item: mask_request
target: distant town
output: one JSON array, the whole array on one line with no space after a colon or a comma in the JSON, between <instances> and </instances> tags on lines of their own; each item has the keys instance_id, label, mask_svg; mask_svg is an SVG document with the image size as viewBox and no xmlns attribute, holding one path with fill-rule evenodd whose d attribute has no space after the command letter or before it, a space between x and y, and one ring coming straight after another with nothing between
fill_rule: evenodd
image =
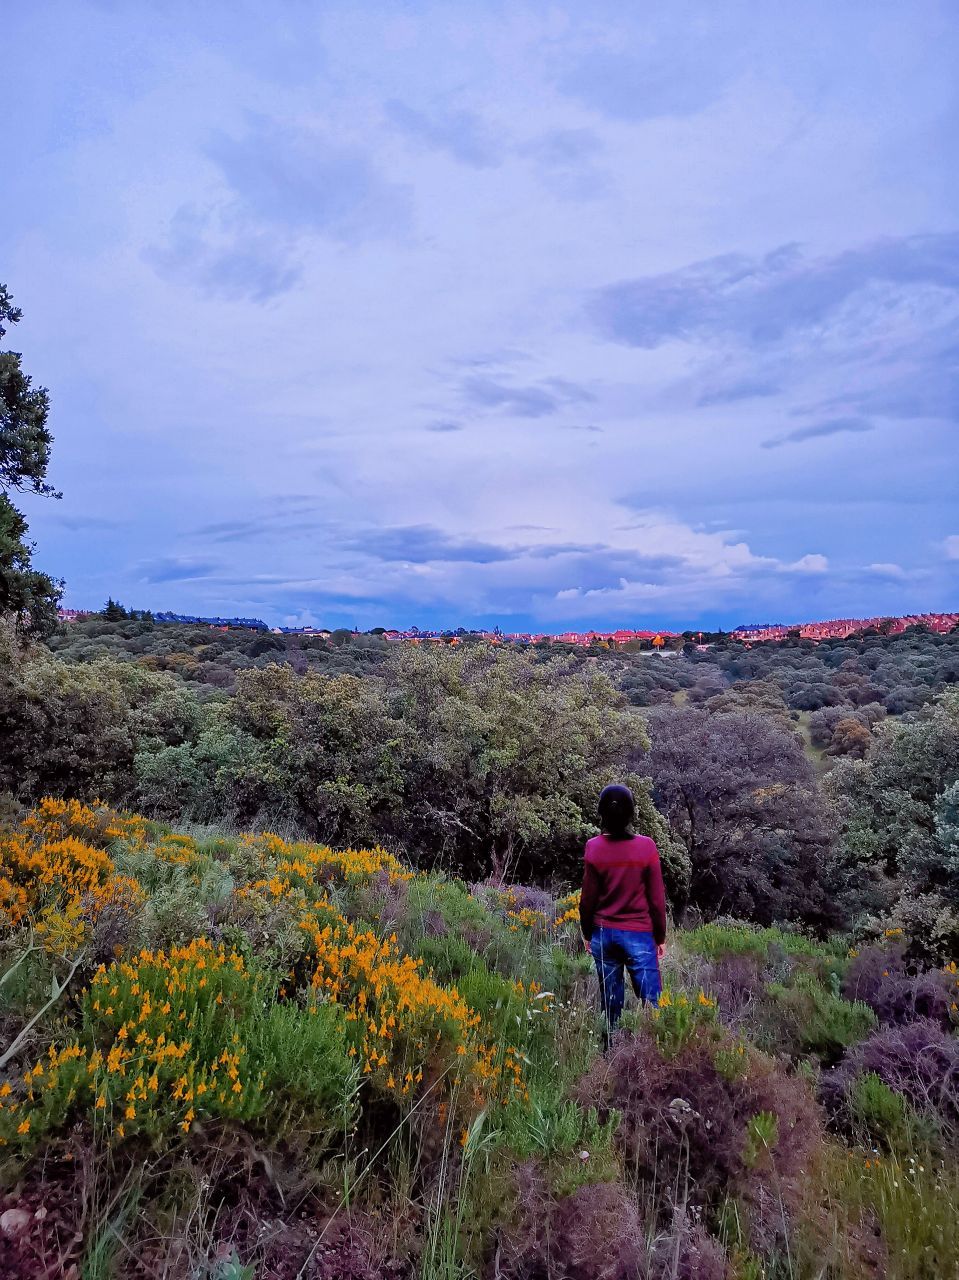
<instances>
[{"instance_id":1,"label":"distant town","mask_svg":"<svg viewBox=\"0 0 959 1280\"><path fill-rule=\"evenodd\" d=\"M404 630L376 627L365 633L348 628L333 629L315 626L271 627L259 618L209 617L143 610L127 610L111 599L102 610L58 609L59 620L66 624L93 617L202 625L217 629L243 628L276 634L312 636L323 639L363 634L381 635L386 641L416 644L434 642L457 644L467 638L487 640L492 643L523 644L559 644L582 647L601 645L634 649L674 650L692 641L704 647L721 637L752 643L799 638L816 642L828 639L841 639L870 630L886 635L899 634L913 626L938 634L947 634L959 626L959 611L861 618L845 618L799 623L745 623L727 632L690 631L678 632L665 629L564 631L560 633L504 632L498 627L490 630L458 628L430 630L413 626Z\"/></svg>"}]
</instances>

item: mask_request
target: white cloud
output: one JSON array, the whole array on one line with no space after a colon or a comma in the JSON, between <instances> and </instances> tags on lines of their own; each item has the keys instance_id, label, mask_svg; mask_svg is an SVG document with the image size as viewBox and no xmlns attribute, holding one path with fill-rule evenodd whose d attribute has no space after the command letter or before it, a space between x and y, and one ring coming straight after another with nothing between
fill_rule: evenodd
<instances>
[{"instance_id":1,"label":"white cloud","mask_svg":"<svg viewBox=\"0 0 959 1280\"><path fill-rule=\"evenodd\" d=\"M822 574L828 571L829 563L827 556L817 553L805 555L793 562L782 566L788 572L807 574Z\"/></svg>"},{"instance_id":2,"label":"white cloud","mask_svg":"<svg viewBox=\"0 0 959 1280\"><path fill-rule=\"evenodd\" d=\"M951 535L945 538L943 545L947 558L953 560L959 560L959 534Z\"/></svg>"},{"instance_id":3,"label":"white cloud","mask_svg":"<svg viewBox=\"0 0 959 1280\"><path fill-rule=\"evenodd\" d=\"M908 576L903 567L895 563L877 562L867 566L868 571L878 576L883 577L897 579L903 579Z\"/></svg>"}]
</instances>

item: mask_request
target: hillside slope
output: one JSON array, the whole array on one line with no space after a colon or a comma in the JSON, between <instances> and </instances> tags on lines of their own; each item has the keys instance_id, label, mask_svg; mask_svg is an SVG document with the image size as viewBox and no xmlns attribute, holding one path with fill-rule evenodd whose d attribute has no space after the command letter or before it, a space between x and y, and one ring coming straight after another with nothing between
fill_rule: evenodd
<instances>
[{"instance_id":1,"label":"hillside slope","mask_svg":"<svg viewBox=\"0 0 959 1280\"><path fill-rule=\"evenodd\" d=\"M916 1276L958 1274L959 1232L954 1216L959 1089L955 970L911 975L897 937L860 953L730 922L679 933L671 940L660 1007L633 1011L604 1056L594 1011L591 963L579 939L575 897L413 873L384 850L338 851L268 835L187 834L100 807L49 799L0 833L2 940L0 1087L0 1275L371 1277L605 1277Z\"/></svg>"}]
</instances>

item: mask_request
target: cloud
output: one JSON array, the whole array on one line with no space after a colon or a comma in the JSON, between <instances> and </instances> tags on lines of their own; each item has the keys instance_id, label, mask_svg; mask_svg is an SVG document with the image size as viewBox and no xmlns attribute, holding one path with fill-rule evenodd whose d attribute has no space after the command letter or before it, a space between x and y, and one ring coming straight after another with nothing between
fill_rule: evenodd
<instances>
[{"instance_id":1,"label":"cloud","mask_svg":"<svg viewBox=\"0 0 959 1280\"><path fill-rule=\"evenodd\" d=\"M901 289L929 284L944 290L959 291L959 232L883 239L830 257L806 259L797 245L785 244L759 258L736 253L712 258L666 273L609 285L594 294L587 308L598 330L609 339L649 350L669 341L735 339L760 346L776 343L793 332L813 329L829 320L856 294L869 286L886 285Z\"/></svg>"},{"instance_id":2,"label":"cloud","mask_svg":"<svg viewBox=\"0 0 959 1280\"><path fill-rule=\"evenodd\" d=\"M209 525L195 531L214 542L227 543L272 538L288 539L296 535L322 533L327 527L327 523L320 519L291 516L287 518L268 516L236 521L225 521Z\"/></svg>"},{"instance_id":3,"label":"cloud","mask_svg":"<svg viewBox=\"0 0 959 1280\"><path fill-rule=\"evenodd\" d=\"M456 367L465 368L497 368L501 369L524 363L530 359L529 352L508 347L467 356L455 357L449 362Z\"/></svg>"},{"instance_id":4,"label":"cloud","mask_svg":"<svg viewBox=\"0 0 959 1280\"><path fill-rule=\"evenodd\" d=\"M466 561L481 564L513 558L518 552L480 540L461 539L446 533L434 526L424 524L370 529L343 539L343 546L386 561L396 561L423 564L435 561Z\"/></svg>"},{"instance_id":5,"label":"cloud","mask_svg":"<svg viewBox=\"0 0 959 1280\"><path fill-rule=\"evenodd\" d=\"M959 560L959 534L947 536L944 540L943 545L947 559L954 560Z\"/></svg>"},{"instance_id":6,"label":"cloud","mask_svg":"<svg viewBox=\"0 0 959 1280\"><path fill-rule=\"evenodd\" d=\"M502 142L482 120L478 115L467 110L442 111L429 114L419 111L396 99L390 99L385 105L386 112L393 125L409 137L428 147L447 153L461 163L476 168L490 168L498 166L502 161L504 148Z\"/></svg>"},{"instance_id":7,"label":"cloud","mask_svg":"<svg viewBox=\"0 0 959 1280\"><path fill-rule=\"evenodd\" d=\"M622 551L605 543L541 543L532 547L521 548L533 559L551 559L555 556L599 557L601 562L603 558L612 557L620 560L642 558L651 566L666 568L679 562L674 556L665 556L636 557L634 553Z\"/></svg>"},{"instance_id":8,"label":"cloud","mask_svg":"<svg viewBox=\"0 0 959 1280\"><path fill-rule=\"evenodd\" d=\"M594 394L578 384L566 379L556 377L552 377L545 380L544 385L554 391L560 399L567 403L593 403L596 398Z\"/></svg>"},{"instance_id":9,"label":"cloud","mask_svg":"<svg viewBox=\"0 0 959 1280\"><path fill-rule=\"evenodd\" d=\"M517 149L520 154L534 159L547 167L560 169L579 165L592 160L603 151L603 145L598 135L592 129L579 128L575 129L553 129L521 145Z\"/></svg>"},{"instance_id":10,"label":"cloud","mask_svg":"<svg viewBox=\"0 0 959 1280\"><path fill-rule=\"evenodd\" d=\"M238 137L220 134L207 146L207 154L218 167L244 213L261 224L295 233L313 233L351 244L395 235L409 226L411 205L410 188L385 178L365 149L329 138L321 132L251 114L246 134Z\"/></svg>"},{"instance_id":11,"label":"cloud","mask_svg":"<svg viewBox=\"0 0 959 1280\"><path fill-rule=\"evenodd\" d=\"M303 238L318 234L343 243L356 244L405 233L411 221L411 189L384 178L366 150L331 138L322 133L250 113L246 132L238 136L218 133L205 149L227 185L226 197L204 208L184 203L172 216L165 242L145 247L141 255L163 278L193 285L211 297L264 303L291 290L301 278L300 249Z\"/></svg>"},{"instance_id":12,"label":"cloud","mask_svg":"<svg viewBox=\"0 0 959 1280\"><path fill-rule=\"evenodd\" d=\"M425 429L432 432L439 433L449 433L458 432L463 430L463 424L451 421L436 421L427 425Z\"/></svg>"},{"instance_id":13,"label":"cloud","mask_svg":"<svg viewBox=\"0 0 959 1280\"><path fill-rule=\"evenodd\" d=\"M317 533L329 531L329 521L323 516L320 504L315 497L292 493L264 504L265 509L244 518L211 522L192 529L192 536L219 542L229 542L260 538L285 537L298 533Z\"/></svg>"},{"instance_id":14,"label":"cloud","mask_svg":"<svg viewBox=\"0 0 959 1280\"><path fill-rule=\"evenodd\" d=\"M823 574L829 570L829 562L827 556L817 553L805 555L795 561L783 566L784 572L814 575Z\"/></svg>"},{"instance_id":15,"label":"cloud","mask_svg":"<svg viewBox=\"0 0 959 1280\"><path fill-rule=\"evenodd\" d=\"M890 563L878 562L867 565L867 571L879 577L896 580L900 580L904 579L908 576L905 569L901 566L895 563Z\"/></svg>"},{"instance_id":16,"label":"cloud","mask_svg":"<svg viewBox=\"0 0 959 1280\"><path fill-rule=\"evenodd\" d=\"M665 8L658 12L655 22L645 23L635 42L640 46L627 52L609 48L590 49L565 68L558 78L560 90L613 119L635 122L662 117L686 117L700 112L716 99L743 60L743 52L716 38L724 33L691 18L680 5L673 10Z\"/></svg>"},{"instance_id":17,"label":"cloud","mask_svg":"<svg viewBox=\"0 0 959 1280\"><path fill-rule=\"evenodd\" d=\"M945 325L932 327L929 332L916 331L915 317L907 317L907 338L892 351L884 350L881 354L881 367L870 369L862 387L845 386L838 395L815 406L815 412L843 409L897 419L940 418L954 421L959 419L959 347L954 341L957 315L951 315Z\"/></svg>"},{"instance_id":18,"label":"cloud","mask_svg":"<svg viewBox=\"0 0 959 1280\"><path fill-rule=\"evenodd\" d=\"M595 132L588 128L550 130L516 147L517 154L531 162L541 179L557 194L564 197L580 199L595 199L604 194L609 184L607 174L597 167L595 162L604 151L603 143Z\"/></svg>"},{"instance_id":19,"label":"cloud","mask_svg":"<svg viewBox=\"0 0 959 1280\"><path fill-rule=\"evenodd\" d=\"M78 532L91 532L111 530L119 527L120 521L116 519L93 515L68 515L59 513L52 517L53 522L71 531Z\"/></svg>"},{"instance_id":20,"label":"cloud","mask_svg":"<svg viewBox=\"0 0 959 1280\"><path fill-rule=\"evenodd\" d=\"M216 562L190 558L171 557L142 562L138 567L140 580L152 584L181 581L208 577L216 573L222 567Z\"/></svg>"},{"instance_id":21,"label":"cloud","mask_svg":"<svg viewBox=\"0 0 959 1280\"><path fill-rule=\"evenodd\" d=\"M873 430L873 424L861 419L853 418L838 418L794 429L780 436L768 439L761 444L764 449L777 448L787 444L800 443L808 440L848 433L865 433Z\"/></svg>"},{"instance_id":22,"label":"cloud","mask_svg":"<svg viewBox=\"0 0 959 1280\"><path fill-rule=\"evenodd\" d=\"M550 378L538 385L521 387L511 386L484 375L477 375L463 381L461 385L462 392L468 401L480 407L502 409L517 416L534 418L555 414L566 405L574 403L587 403L594 399L593 395L584 388L560 378Z\"/></svg>"},{"instance_id":23,"label":"cloud","mask_svg":"<svg viewBox=\"0 0 959 1280\"><path fill-rule=\"evenodd\" d=\"M704 407L720 404L733 403L743 400L777 395L781 387L770 381L748 378L734 381L725 386L715 385L702 391L698 396L697 405Z\"/></svg>"},{"instance_id":24,"label":"cloud","mask_svg":"<svg viewBox=\"0 0 959 1280\"><path fill-rule=\"evenodd\" d=\"M293 260L292 247L286 238L247 226L235 226L235 219L224 219L220 211L212 210L205 213L192 206L183 206L172 216L167 243L146 248L142 256L163 278L196 286L209 296L232 300L247 299L260 304L288 291L298 282L301 272L299 264Z\"/></svg>"}]
</instances>

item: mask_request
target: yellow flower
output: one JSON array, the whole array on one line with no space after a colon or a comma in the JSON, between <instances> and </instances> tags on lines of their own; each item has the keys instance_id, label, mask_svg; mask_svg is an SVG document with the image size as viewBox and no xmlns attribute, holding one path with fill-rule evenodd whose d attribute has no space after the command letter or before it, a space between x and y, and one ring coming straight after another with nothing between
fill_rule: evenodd
<instances>
[{"instance_id":1,"label":"yellow flower","mask_svg":"<svg viewBox=\"0 0 959 1280\"><path fill-rule=\"evenodd\" d=\"M30 1129L30 1119L26 1119L18 1125L17 1132L19 1134L27 1134Z\"/></svg>"}]
</instances>

